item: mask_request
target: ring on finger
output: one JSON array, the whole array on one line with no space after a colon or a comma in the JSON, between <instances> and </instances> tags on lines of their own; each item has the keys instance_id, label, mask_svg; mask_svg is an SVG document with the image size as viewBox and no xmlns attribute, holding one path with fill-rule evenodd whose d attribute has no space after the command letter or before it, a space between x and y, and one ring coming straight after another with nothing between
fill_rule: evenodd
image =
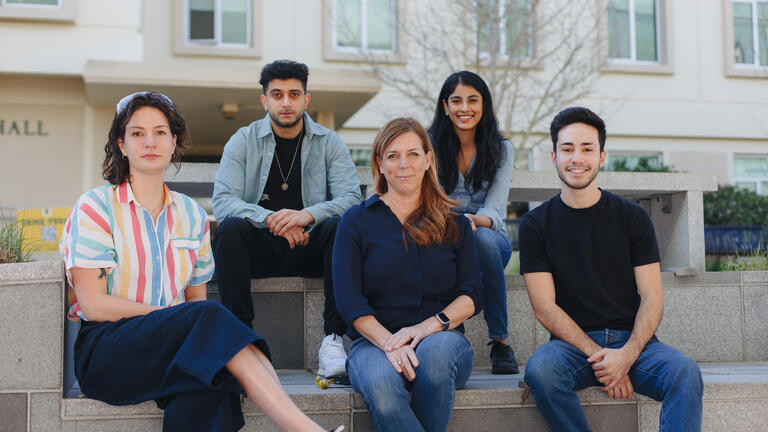
<instances>
[{"instance_id":1,"label":"ring on finger","mask_svg":"<svg viewBox=\"0 0 768 432\"><path fill-rule=\"evenodd\" d=\"M399 359L397 362L398 365L401 365L402 363Z\"/></svg>"}]
</instances>

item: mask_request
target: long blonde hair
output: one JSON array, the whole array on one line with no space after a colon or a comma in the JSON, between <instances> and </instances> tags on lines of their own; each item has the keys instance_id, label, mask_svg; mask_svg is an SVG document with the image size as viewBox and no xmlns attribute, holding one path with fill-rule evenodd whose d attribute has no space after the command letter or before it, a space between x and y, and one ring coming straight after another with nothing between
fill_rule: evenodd
<instances>
[{"instance_id":1,"label":"long blonde hair","mask_svg":"<svg viewBox=\"0 0 768 432\"><path fill-rule=\"evenodd\" d=\"M404 230L417 246L427 246L445 243L458 243L458 230L453 216L457 214L450 209L459 205L456 201L451 200L445 193L438 180L435 158L433 157L429 167L423 176L421 190L421 204L407 218L404 224ZM422 143L422 148L425 154L434 152L426 131L418 121L412 118L401 117L392 120L379 130L374 140L371 156L371 166L376 194L382 195L388 191L388 184L386 179L379 170L379 164L385 151L396 138L405 133L412 132L418 136Z\"/></svg>"}]
</instances>

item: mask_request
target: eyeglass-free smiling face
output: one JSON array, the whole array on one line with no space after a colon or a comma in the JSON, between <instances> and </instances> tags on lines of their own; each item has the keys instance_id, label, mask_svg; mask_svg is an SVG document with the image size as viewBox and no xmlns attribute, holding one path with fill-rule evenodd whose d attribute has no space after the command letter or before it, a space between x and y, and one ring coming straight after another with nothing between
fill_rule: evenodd
<instances>
[{"instance_id":1,"label":"eyeglass-free smiling face","mask_svg":"<svg viewBox=\"0 0 768 432\"><path fill-rule=\"evenodd\" d=\"M470 130L475 128L481 120L483 113L483 100L481 94L473 87L460 83L447 99L443 101L443 106L446 112L453 124L455 129L459 130Z\"/></svg>"},{"instance_id":2,"label":"eyeglass-free smiling face","mask_svg":"<svg viewBox=\"0 0 768 432\"><path fill-rule=\"evenodd\" d=\"M556 152L551 153L552 162L561 181L570 188L577 190L584 189L593 184L599 170L605 163L606 151L600 151L598 132L595 127L582 123L573 123L562 128L559 132L556 147Z\"/></svg>"},{"instance_id":3,"label":"eyeglass-free smiling face","mask_svg":"<svg viewBox=\"0 0 768 432\"><path fill-rule=\"evenodd\" d=\"M163 174L170 162L176 146L176 136L172 134L168 120L163 112L156 108L147 105L136 110L126 124L125 135L122 139L118 138L118 145L123 155L128 159L131 175L142 174L152 175Z\"/></svg>"}]
</instances>

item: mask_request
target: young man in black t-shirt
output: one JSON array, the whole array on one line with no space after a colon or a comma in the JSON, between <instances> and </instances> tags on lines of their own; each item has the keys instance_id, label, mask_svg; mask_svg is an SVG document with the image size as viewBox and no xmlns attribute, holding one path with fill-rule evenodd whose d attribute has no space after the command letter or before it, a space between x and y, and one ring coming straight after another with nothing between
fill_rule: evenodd
<instances>
[{"instance_id":1,"label":"young man in black t-shirt","mask_svg":"<svg viewBox=\"0 0 768 432\"><path fill-rule=\"evenodd\" d=\"M536 317L551 332L552 340L537 349L526 364L525 379L545 420L553 431L590 431L576 392L590 386L600 386L613 399L629 399L634 391L662 402L660 429L666 431L699 431L701 426L701 398L703 386L698 365L683 353L658 341L654 334L661 320L664 304L657 243L653 225L647 212L638 205L598 187L596 177L605 160L605 125L601 118L588 109L578 107L565 109L555 117L550 128L553 143L552 160L561 181L561 193L530 212L522 220L519 231L521 270Z\"/></svg>"}]
</instances>

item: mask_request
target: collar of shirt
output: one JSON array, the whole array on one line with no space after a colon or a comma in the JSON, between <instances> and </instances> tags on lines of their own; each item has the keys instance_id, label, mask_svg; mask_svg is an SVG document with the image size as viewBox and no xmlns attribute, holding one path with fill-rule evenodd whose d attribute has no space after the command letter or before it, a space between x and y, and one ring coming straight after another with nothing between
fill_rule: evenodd
<instances>
[{"instance_id":1,"label":"collar of shirt","mask_svg":"<svg viewBox=\"0 0 768 432\"><path fill-rule=\"evenodd\" d=\"M329 130L321 127L314 122L306 112L303 115L305 135L307 139L311 140L314 135L323 136L328 134ZM262 138L274 134L271 121L268 113L259 126L257 133L257 138Z\"/></svg>"},{"instance_id":2,"label":"collar of shirt","mask_svg":"<svg viewBox=\"0 0 768 432\"><path fill-rule=\"evenodd\" d=\"M145 209L136 199L129 182L125 181L117 187L118 194L118 198L119 202L125 204L133 202ZM163 184L164 192L164 198L163 209L171 204L177 205L176 200L167 185Z\"/></svg>"}]
</instances>

